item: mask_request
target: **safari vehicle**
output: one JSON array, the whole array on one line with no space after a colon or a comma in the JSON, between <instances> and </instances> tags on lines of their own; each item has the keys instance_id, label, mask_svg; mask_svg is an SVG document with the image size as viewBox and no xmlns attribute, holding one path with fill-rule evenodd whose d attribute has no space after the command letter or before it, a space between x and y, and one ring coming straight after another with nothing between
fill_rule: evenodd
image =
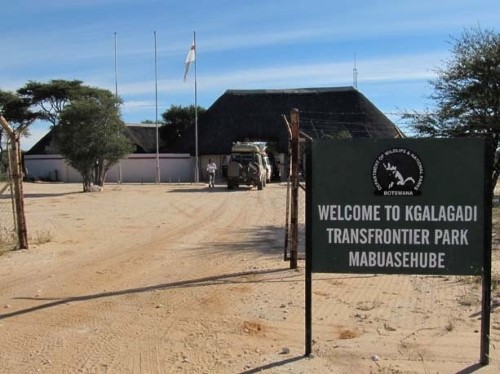
<instances>
[{"instance_id":1,"label":"safari vehicle","mask_svg":"<svg viewBox=\"0 0 500 374\"><path fill-rule=\"evenodd\" d=\"M228 189L232 189L240 185L257 186L258 190L262 190L266 183L266 170L263 159L263 151L259 146L251 143L236 143L232 147L228 165L227 166L227 185Z\"/></svg>"}]
</instances>

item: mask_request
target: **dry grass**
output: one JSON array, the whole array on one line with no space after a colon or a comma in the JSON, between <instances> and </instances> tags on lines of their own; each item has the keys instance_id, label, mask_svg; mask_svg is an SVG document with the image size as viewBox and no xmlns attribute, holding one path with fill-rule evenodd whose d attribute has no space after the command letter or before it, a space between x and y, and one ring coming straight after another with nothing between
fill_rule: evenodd
<instances>
[{"instance_id":1,"label":"dry grass","mask_svg":"<svg viewBox=\"0 0 500 374\"><path fill-rule=\"evenodd\" d=\"M360 336L362 334L358 331L349 329L345 329L341 331L339 335L339 339L345 340L349 339L353 339Z\"/></svg>"},{"instance_id":2,"label":"dry grass","mask_svg":"<svg viewBox=\"0 0 500 374\"><path fill-rule=\"evenodd\" d=\"M32 239L33 244L37 245L41 245L52 241L54 237L50 230L44 230L40 231L37 231L33 240Z\"/></svg>"},{"instance_id":3,"label":"dry grass","mask_svg":"<svg viewBox=\"0 0 500 374\"><path fill-rule=\"evenodd\" d=\"M495 205L492 209L492 250L495 251L500 249L500 205Z\"/></svg>"},{"instance_id":4,"label":"dry grass","mask_svg":"<svg viewBox=\"0 0 500 374\"><path fill-rule=\"evenodd\" d=\"M495 290L500 290L500 274L494 274L493 273L491 282L492 284L492 290L497 291Z\"/></svg>"},{"instance_id":5,"label":"dry grass","mask_svg":"<svg viewBox=\"0 0 500 374\"><path fill-rule=\"evenodd\" d=\"M409 373L405 371L401 371L400 369L395 368L391 365L390 365L387 367L383 366L378 363L377 364L377 369L376 373L379 374L398 374ZM374 373L376 372L370 371L370 373Z\"/></svg>"},{"instance_id":6,"label":"dry grass","mask_svg":"<svg viewBox=\"0 0 500 374\"><path fill-rule=\"evenodd\" d=\"M459 282L467 284L475 284L480 285L482 281L482 280L481 276L457 276L456 278L458 282Z\"/></svg>"},{"instance_id":7,"label":"dry grass","mask_svg":"<svg viewBox=\"0 0 500 374\"><path fill-rule=\"evenodd\" d=\"M263 327L261 323L253 321L245 321L243 324L243 331L248 334L253 335L255 335L260 333L263 331Z\"/></svg>"},{"instance_id":8,"label":"dry grass","mask_svg":"<svg viewBox=\"0 0 500 374\"><path fill-rule=\"evenodd\" d=\"M453 331L455 328L455 318L454 318L450 316L446 325L445 326L445 330L449 332Z\"/></svg>"},{"instance_id":9,"label":"dry grass","mask_svg":"<svg viewBox=\"0 0 500 374\"><path fill-rule=\"evenodd\" d=\"M363 301L358 303L356 307L356 309L363 311L370 311L379 307L383 304L382 303L380 300L376 299L375 299L371 301Z\"/></svg>"},{"instance_id":10,"label":"dry grass","mask_svg":"<svg viewBox=\"0 0 500 374\"><path fill-rule=\"evenodd\" d=\"M466 306L470 306L479 305L481 301L477 293L472 290L468 290L470 291L464 293L458 297L457 301L459 305Z\"/></svg>"},{"instance_id":11,"label":"dry grass","mask_svg":"<svg viewBox=\"0 0 500 374\"><path fill-rule=\"evenodd\" d=\"M1 227L0 228L0 253L6 252L12 250L16 248L16 244L17 242L15 233L13 231L5 229Z\"/></svg>"}]
</instances>

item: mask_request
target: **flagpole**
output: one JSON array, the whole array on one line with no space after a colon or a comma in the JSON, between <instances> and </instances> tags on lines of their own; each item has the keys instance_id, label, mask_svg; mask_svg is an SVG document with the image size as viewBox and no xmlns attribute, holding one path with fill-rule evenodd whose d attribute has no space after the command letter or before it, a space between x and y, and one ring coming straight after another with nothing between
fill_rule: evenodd
<instances>
[{"instance_id":1,"label":"flagpole","mask_svg":"<svg viewBox=\"0 0 500 374\"><path fill-rule=\"evenodd\" d=\"M158 99L157 76L157 50L156 31L154 31L154 46L155 68L155 113L156 135L156 183L159 184L160 182L160 173L159 156L159 152L158 129Z\"/></svg>"},{"instance_id":2,"label":"flagpole","mask_svg":"<svg viewBox=\"0 0 500 374\"><path fill-rule=\"evenodd\" d=\"M198 147L198 124L197 101L197 58L196 35L196 31L193 31L193 42L195 49L194 70L195 80L194 84L195 106L195 157L196 161L195 170L195 182L198 183L199 181L199 170Z\"/></svg>"},{"instance_id":3,"label":"flagpole","mask_svg":"<svg viewBox=\"0 0 500 374\"><path fill-rule=\"evenodd\" d=\"M117 104L115 105L118 105L118 88L117 67L117 34L115 31L114 36L114 62L115 82L115 97ZM117 184L120 185L121 183L122 177L121 160L119 160L118 165L118 169Z\"/></svg>"}]
</instances>

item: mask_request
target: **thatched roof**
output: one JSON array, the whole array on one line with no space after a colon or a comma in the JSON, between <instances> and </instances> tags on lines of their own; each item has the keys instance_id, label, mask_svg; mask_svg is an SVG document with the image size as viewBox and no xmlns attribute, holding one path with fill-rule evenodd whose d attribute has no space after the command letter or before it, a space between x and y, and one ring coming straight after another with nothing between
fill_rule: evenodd
<instances>
[{"instance_id":1,"label":"thatched roof","mask_svg":"<svg viewBox=\"0 0 500 374\"><path fill-rule=\"evenodd\" d=\"M289 119L291 110L296 107L300 113L300 127L303 132L314 138L345 136L347 131L352 137L389 138L403 137L401 131L359 91L351 87L340 87L336 88L287 89L283 90L227 90L198 120L198 154L229 154L233 141L269 141L276 142L278 152L286 153L288 148L288 132L282 117L283 113ZM194 130L182 142L173 146L178 151L194 154Z\"/></svg>"},{"instance_id":2,"label":"thatched roof","mask_svg":"<svg viewBox=\"0 0 500 374\"><path fill-rule=\"evenodd\" d=\"M125 128L125 133L136 147L136 151L133 153L156 153L156 125L146 124L137 125L127 124ZM58 154L59 152L54 129L52 129L33 146L26 154ZM163 146L162 138L159 138L159 147Z\"/></svg>"},{"instance_id":3,"label":"thatched roof","mask_svg":"<svg viewBox=\"0 0 500 374\"><path fill-rule=\"evenodd\" d=\"M39 141L28 150L25 154L30 155L47 154L45 155L54 154L59 154L59 150L57 145L54 128L52 128L49 132L42 137Z\"/></svg>"},{"instance_id":4,"label":"thatched roof","mask_svg":"<svg viewBox=\"0 0 500 374\"><path fill-rule=\"evenodd\" d=\"M136 147L135 153L156 153L156 125L126 125L126 134L131 140ZM160 148L164 145L160 136L158 140Z\"/></svg>"},{"instance_id":5,"label":"thatched roof","mask_svg":"<svg viewBox=\"0 0 500 374\"><path fill-rule=\"evenodd\" d=\"M262 141L275 142L279 153L288 152L288 131L281 115L290 116L290 111L294 108L300 109L300 130L313 138L335 137L342 136L380 138L395 138L404 136L399 129L359 91L351 87L332 88L290 89L280 90L228 90L198 119L198 151L199 155L216 154L229 154L234 141ZM126 132L137 148L136 153L156 153L156 125L127 125ZM195 154L195 134L191 129L173 145L166 148L160 136L159 141L159 149L161 153L186 153ZM58 152L53 131L51 131L29 150L26 154L54 154Z\"/></svg>"}]
</instances>

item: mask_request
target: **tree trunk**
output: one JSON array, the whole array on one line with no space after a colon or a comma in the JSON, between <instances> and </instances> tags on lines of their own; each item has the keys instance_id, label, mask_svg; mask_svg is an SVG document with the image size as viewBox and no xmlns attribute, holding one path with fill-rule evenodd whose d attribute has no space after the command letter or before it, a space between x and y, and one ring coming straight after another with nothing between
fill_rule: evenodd
<instances>
[{"instance_id":1,"label":"tree trunk","mask_svg":"<svg viewBox=\"0 0 500 374\"><path fill-rule=\"evenodd\" d=\"M104 170L102 170L99 177L98 184L99 186L103 187L104 185L105 180L107 172Z\"/></svg>"},{"instance_id":2,"label":"tree trunk","mask_svg":"<svg viewBox=\"0 0 500 374\"><path fill-rule=\"evenodd\" d=\"M105 161L103 160L101 161L95 165L94 172L93 181L94 185L98 186L103 187L106 173L106 168Z\"/></svg>"},{"instance_id":3,"label":"tree trunk","mask_svg":"<svg viewBox=\"0 0 500 374\"><path fill-rule=\"evenodd\" d=\"M91 191L92 179L92 173L90 172L83 172L85 173L81 173L83 180L83 192L89 192Z\"/></svg>"}]
</instances>

